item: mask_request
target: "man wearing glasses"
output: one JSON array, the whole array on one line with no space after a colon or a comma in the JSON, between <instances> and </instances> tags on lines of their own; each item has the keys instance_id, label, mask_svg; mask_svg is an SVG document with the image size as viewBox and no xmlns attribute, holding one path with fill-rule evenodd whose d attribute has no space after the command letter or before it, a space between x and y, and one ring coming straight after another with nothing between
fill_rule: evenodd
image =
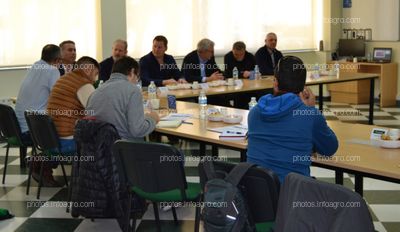
<instances>
[{"instance_id":1,"label":"man wearing glasses","mask_svg":"<svg viewBox=\"0 0 400 232\"><path fill-rule=\"evenodd\" d=\"M151 133L155 128L159 120L159 116L156 112L144 113L142 94L141 91L136 84L138 82L139 66L138 62L129 56L126 56L119 59L114 63L110 79L93 92L88 101L87 110L90 113L99 120L107 122L114 125L122 139L135 140L143 140L143 137Z\"/></svg>"},{"instance_id":2,"label":"man wearing glasses","mask_svg":"<svg viewBox=\"0 0 400 232\"><path fill-rule=\"evenodd\" d=\"M216 80L223 80L224 78L215 61L214 54L214 42L206 38L199 41L197 45L197 49L186 55L183 61L182 67L182 71L185 78L188 82L198 81L199 83L204 82L208 82Z\"/></svg>"}]
</instances>

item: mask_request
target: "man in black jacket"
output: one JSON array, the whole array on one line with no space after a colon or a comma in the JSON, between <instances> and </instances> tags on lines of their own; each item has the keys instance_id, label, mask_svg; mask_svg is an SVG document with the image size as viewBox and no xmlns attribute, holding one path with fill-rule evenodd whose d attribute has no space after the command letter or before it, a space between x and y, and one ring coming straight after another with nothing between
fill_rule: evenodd
<instances>
[{"instance_id":1,"label":"man in black jacket","mask_svg":"<svg viewBox=\"0 0 400 232\"><path fill-rule=\"evenodd\" d=\"M246 79L250 77L250 71L254 70L255 64L255 59L254 55L246 51L246 47L245 43L241 41L236 41L233 45L232 51L231 51L224 56L224 62L226 66L225 71L225 75L228 79L229 78L233 77L233 70L235 66L238 70L239 78L246 78Z\"/></svg>"},{"instance_id":2,"label":"man in black jacket","mask_svg":"<svg viewBox=\"0 0 400 232\"><path fill-rule=\"evenodd\" d=\"M256 61L256 63L259 67L260 71L262 75L273 75L274 73L274 69L279 60L283 57L282 53L278 50L276 49L277 41L277 36L276 34L271 32L267 34L265 41L265 46L259 48L255 55Z\"/></svg>"},{"instance_id":3,"label":"man in black jacket","mask_svg":"<svg viewBox=\"0 0 400 232\"><path fill-rule=\"evenodd\" d=\"M216 80L220 80L224 79L224 77L217 65L215 61L214 54L214 42L206 38L199 41L197 45L197 50L192 51L192 52L185 56L183 62L182 67L182 71L185 78L188 82L198 81L199 83L203 82L207 82Z\"/></svg>"},{"instance_id":4,"label":"man in black jacket","mask_svg":"<svg viewBox=\"0 0 400 232\"><path fill-rule=\"evenodd\" d=\"M117 39L117 40L113 42L112 49L112 56L104 60L100 63L100 67L99 80L107 81L110 77L113 65L117 60L127 55L127 48L128 46L127 41L121 39Z\"/></svg>"}]
</instances>

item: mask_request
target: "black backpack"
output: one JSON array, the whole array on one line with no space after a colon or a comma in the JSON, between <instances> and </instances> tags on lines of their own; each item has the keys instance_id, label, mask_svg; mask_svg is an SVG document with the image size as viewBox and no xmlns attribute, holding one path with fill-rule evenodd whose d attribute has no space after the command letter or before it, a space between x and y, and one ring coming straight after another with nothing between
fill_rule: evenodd
<instances>
[{"instance_id":1,"label":"black backpack","mask_svg":"<svg viewBox=\"0 0 400 232\"><path fill-rule=\"evenodd\" d=\"M223 174L215 172L213 163L207 160L203 165L207 180L204 191L204 206L202 214L205 232L251 232L255 231L255 226L250 214L248 208L244 192L238 185L240 181L245 174L255 164L244 163L240 163L231 170L229 174L223 173Z\"/></svg>"}]
</instances>

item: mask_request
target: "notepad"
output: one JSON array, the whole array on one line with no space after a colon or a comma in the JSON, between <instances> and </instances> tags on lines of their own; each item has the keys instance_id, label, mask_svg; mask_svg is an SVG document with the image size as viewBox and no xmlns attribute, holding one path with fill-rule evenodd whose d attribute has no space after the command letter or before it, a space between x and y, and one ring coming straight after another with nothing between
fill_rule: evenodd
<instances>
[{"instance_id":1,"label":"notepad","mask_svg":"<svg viewBox=\"0 0 400 232\"><path fill-rule=\"evenodd\" d=\"M182 120L172 120L168 121L159 121L156 126L158 128L176 128L180 126L182 124Z\"/></svg>"}]
</instances>

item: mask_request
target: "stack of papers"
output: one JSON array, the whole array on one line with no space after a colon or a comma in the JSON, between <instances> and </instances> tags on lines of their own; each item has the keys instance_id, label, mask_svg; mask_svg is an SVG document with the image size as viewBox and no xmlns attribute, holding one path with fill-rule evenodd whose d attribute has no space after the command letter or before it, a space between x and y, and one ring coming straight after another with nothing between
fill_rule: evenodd
<instances>
[{"instance_id":1,"label":"stack of papers","mask_svg":"<svg viewBox=\"0 0 400 232\"><path fill-rule=\"evenodd\" d=\"M220 133L219 138L219 139L224 140L243 140L247 138L247 134L248 130L247 126L243 125L235 125L233 126L228 126L216 128L207 128L208 130Z\"/></svg>"},{"instance_id":2,"label":"stack of papers","mask_svg":"<svg viewBox=\"0 0 400 232\"><path fill-rule=\"evenodd\" d=\"M156 128L174 128L178 127L187 119L191 118L193 116L190 114L186 114L172 113L168 115L160 119L160 120L156 126L158 127Z\"/></svg>"},{"instance_id":3,"label":"stack of papers","mask_svg":"<svg viewBox=\"0 0 400 232\"><path fill-rule=\"evenodd\" d=\"M182 123L182 121L180 120L172 120L170 121L159 121L156 126L158 128L174 128L179 127Z\"/></svg>"},{"instance_id":4,"label":"stack of papers","mask_svg":"<svg viewBox=\"0 0 400 232\"><path fill-rule=\"evenodd\" d=\"M191 114L184 114L176 113L172 113L160 119L162 121L172 121L179 120L184 121L190 118L192 118L193 115Z\"/></svg>"}]
</instances>

